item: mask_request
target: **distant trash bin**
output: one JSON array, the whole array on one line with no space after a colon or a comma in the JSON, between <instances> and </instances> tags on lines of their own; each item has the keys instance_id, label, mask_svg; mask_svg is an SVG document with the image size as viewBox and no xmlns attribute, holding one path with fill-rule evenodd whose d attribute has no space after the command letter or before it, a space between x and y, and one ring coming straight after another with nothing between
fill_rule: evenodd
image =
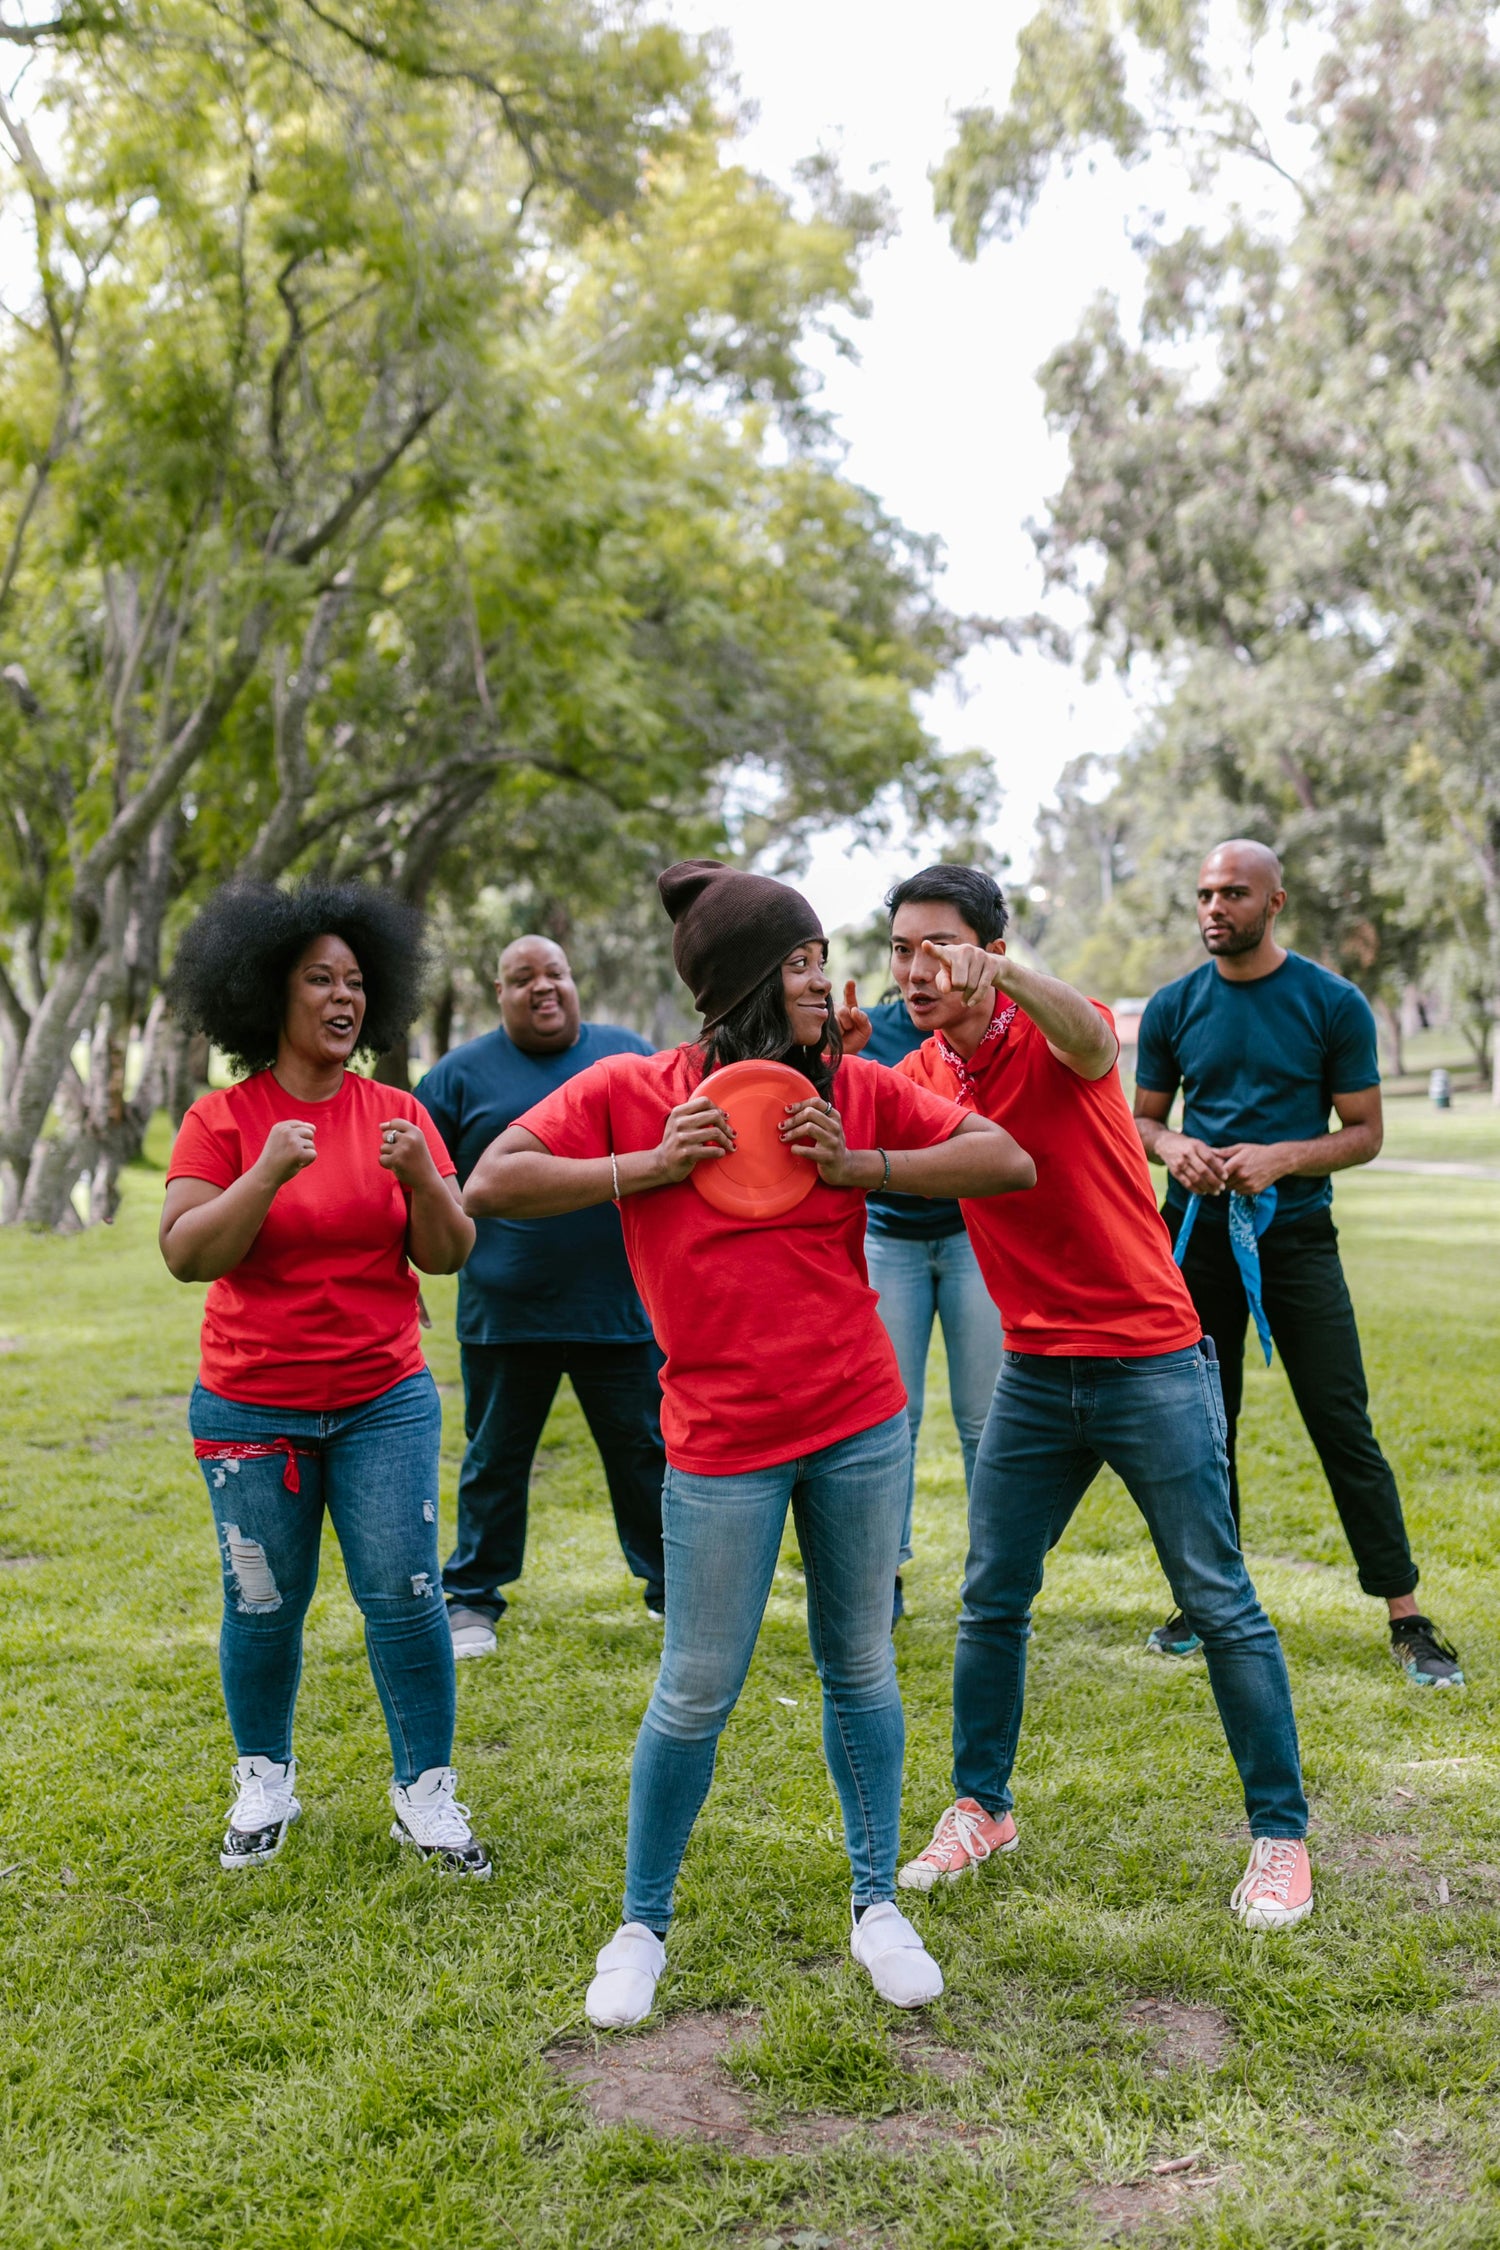
<instances>
[{"instance_id":1,"label":"distant trash bin","mask_svg":"<svg viewBox=\"0 0 1500 2250\"><path fill-rule=\"evenodd\" d=\"M1436 1108L1446 1110L1452 1108L1450 1071L1441 1067L1431 1069L1429 1077L1429 1094L1431 1101Z\"/></svg>"}]
</instances>

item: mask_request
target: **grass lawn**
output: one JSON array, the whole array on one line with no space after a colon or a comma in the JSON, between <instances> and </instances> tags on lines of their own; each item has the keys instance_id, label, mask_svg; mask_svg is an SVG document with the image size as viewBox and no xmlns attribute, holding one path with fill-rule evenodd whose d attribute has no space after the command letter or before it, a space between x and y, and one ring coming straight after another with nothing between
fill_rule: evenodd
<instances>
[{"instance_id":1,"label":"grass lawn","mask_svg":"<svg viewBox=\"0 0 1500 2250\"><path fill-rule=\"evenodd\" d=\"M1500 1427L1500 1186L1392 1174L1341 1180L1337 1200L1382 1434L1401 1476L1430 1606L1461 1646L1475 1684L1461 1697L1413 1693L1387 1660L1379 1608L1362 1597L1279 1370L1248 1379L1245 1522L1255 1576L1287 1639L1313 1801L1318 1913L1295 1935L1248 1940L1224 1911L1247 1839L1201 1662L1168 1666L1139 1652L1165 1601L1140 1522L1115 1485L1096 1486L1053 1565L1041 1603L1018 1780L1021 1851L915 1910L950 1983L917 2043L847 1962L845 1880L794 1571L788 1559L684 1874L663 2015L739 2010L727 2075L761 2138L706 2142L596 2124L545 2051L580 2036L590 1958L616 1922L629 1748L652 1677L656 1639L617 1554L596 1463L570 1399L553 1418L536 1483L531 1562L493 1659L460 1670L459 1771L497 1865L489 1886L459 1886L403 1864L387 1839L386 1744L334 1547L310 1623L298 1745L306 1815L273 1869L229 1879L215 1861L231 1754L216 1679L217 1572L207 1504L183 1429L200 1296L168 1279L153 1249L160 1172L138 1168L114 1230L0 1246L0 1710L3 1714L0 2245L326 2246L663 2245L1060 2245L1111 2240L1304 2248L1500 2244ZM961 1470L936 1383L922 1461L919 1549L898 1648L910 1724L905 1840L915 1848L947 1795L949 1671L962 1543ZM433 1362L449 1405L444 1502L450 1510L461 1428L449 1285L434 1286Z\"/></svg>"}]
</instances>

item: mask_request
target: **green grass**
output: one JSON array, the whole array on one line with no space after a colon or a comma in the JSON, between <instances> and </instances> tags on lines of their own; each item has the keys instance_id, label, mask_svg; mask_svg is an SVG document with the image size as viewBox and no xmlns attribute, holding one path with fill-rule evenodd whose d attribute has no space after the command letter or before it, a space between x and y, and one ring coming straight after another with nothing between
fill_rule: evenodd
<instances>
[{"instance_id":1,"label":"green grass","mask_svg":"<svg viewBox=\"0 0 1500 2250\"><path fill-rule=\"evenodd\" d=\"M1424 1091L1387 1095L1383 1106L1385 1125L1383 1153L1386 1157L1464 1161L1500 1165L1500 1111L1487 1090L1458 1091L1448 1111L1436 1110Z\"/></svg>"},{"instance_id":2,"label":"green grass","mask_svg":"<svg viewBox=\"0 0 1500 2250\"><path fill-rule=\"evenodd\" d=\"M1382 1433L1402 1479L1428 1599L1472 1666L1466 1697L1418 1696L1386 1660L1378 1608L1362 1598L1279 1370L1249 1376L1245 1434L1247 1539L1257 1580L1285 1635L1303 1729L1320 1887L1315 1919L1289 1937L1248 1941L1224 1911L1245 1847L1242 1812L1200 1664L1165 1666L1138 1653L1164 1597L1138 1518L1112 1483L1089 1496L1043 1590L1018 1784L1023 1850L916 1911L950 1980L930 2029L975 2058L962 2085L917 2084L901 2069L890 2017L844 1960L845 1882L794 1573L784 1569L684 1877L664 2009L754 2004L762 2026L746 2070L767 2121L807 2108L870 2115L917 2099L993 2128L986 2141L760 2160L590 2124L541 2059L558 2032L579 2030L587 1967L616 1916L629 1750L657 1645L616 1551L596 1464L571 1400L557 1411L539 1468L530 1565L494 1659L461 1671L459 1768L497 1864L489 1887L456 1887L403 1866L386 1838L386 1745L334 1547L312 1616L298 1737L306 1815L277 1865L254 1878L222 1878L215 1855L231 1754L217 1691L215 1542L182 1424L200 1299L161 1270L152 1239L159 1173L133 1172L119 1226L68 1241L5 1237L0 1253L3 1510L0 1514L0 1943L4 1946L0 2216L3 2250L69 2245L431 2246L761 2244L1060 2245L1102 2240L1101 2190L1194 2151L1216 2181L1151 2214L1137 2240L1304 2250L1500 2243L1500 1624L1495 1561L1500 1483L1500 1186L1385 1175L1341 1180L1337 1200ZM910 1722L906 1842L916 1846L947 1791L948 1680L963 1532L959 1462L937 1380L925 1429L918 1542L899 1654ZM1221 2067L1164 2071L1125 2008L1144 1993L1219 2009L1234 2035ZM433 1360L449 1406L444 1503L450 1509L460 1426L449 1286L435 1286Z\"/></svg>"}]
</instances>

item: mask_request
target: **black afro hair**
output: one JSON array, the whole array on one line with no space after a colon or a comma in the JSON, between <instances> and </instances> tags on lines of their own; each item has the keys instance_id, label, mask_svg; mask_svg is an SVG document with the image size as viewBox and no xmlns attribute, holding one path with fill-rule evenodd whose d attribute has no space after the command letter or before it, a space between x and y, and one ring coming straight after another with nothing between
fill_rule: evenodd
<instances>
[{"instance_id":1,"label":"black afro hair","mask_svg":"<svg viewBox=\"0 0 1500 2250\"><path fill-rule=\"evenodd\" d=\"M235 1067L247 1073L270 1067L277 1055L288 975L307 945L318 936L338 936L353 950L363 975L366 999L360 1050L379 1055L400 1041L419 1010L426 970L424 917L416 907L392 893L361 883L307 883L291 891L262 883L235 882L214 893L183 935L165 988L169 1005L184 1030L204 1033Z\"/></svg>"}]
</instances>

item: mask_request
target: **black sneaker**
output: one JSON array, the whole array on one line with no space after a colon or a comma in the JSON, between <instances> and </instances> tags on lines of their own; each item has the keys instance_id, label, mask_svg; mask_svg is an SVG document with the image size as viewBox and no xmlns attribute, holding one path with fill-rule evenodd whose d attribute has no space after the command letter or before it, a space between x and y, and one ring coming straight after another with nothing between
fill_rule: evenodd
<instances>
[{"instance_id":1,"label":"black sneaker","mask_svg":"<svg viewBox=\"0 0 1500 2250\"><path fill-rule=\"evenodd\" d=\"M1467 1682L1455 1649L1438 1635L1430 1619L1418 1613L1390 1620L1390 1634L1393 1657L1410 1681L1419 1687L1462 1688Z\"/></svg>"},{"instance_id":2,"label":"black sneaker","mask_svg":"<svg viewBox=\"0 0 1500 2250\"><path fill-rule=\"evenodd\" d=\"M649 1620L654 1623L663 1623L665 1616L665 1589L660 1587L646 1588L643 1595L644 1606Z\"/></svg>"}]
</instances>

